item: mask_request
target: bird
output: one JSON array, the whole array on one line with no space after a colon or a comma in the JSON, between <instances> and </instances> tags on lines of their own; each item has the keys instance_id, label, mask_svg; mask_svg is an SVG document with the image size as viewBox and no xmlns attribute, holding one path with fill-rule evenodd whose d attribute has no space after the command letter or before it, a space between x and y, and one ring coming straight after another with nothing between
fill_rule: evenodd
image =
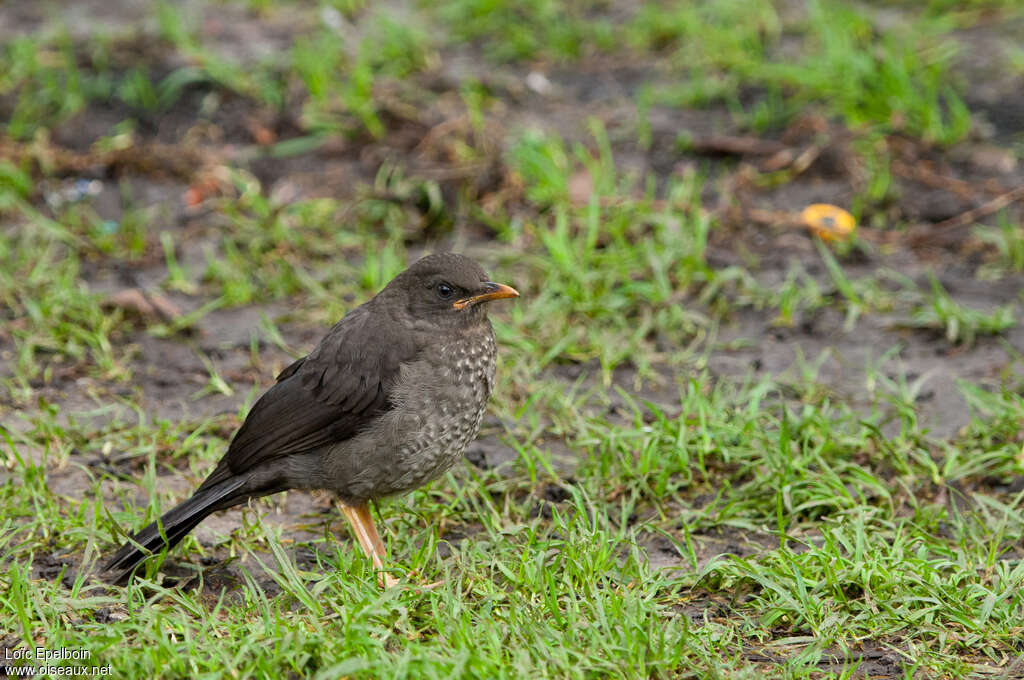
<instances>
[{"instance_id":1,"label":"bird","mask_svg":"<svg viewBox=\"0 0 1024 680\"><path fill-rule=\"evenodd\" d=\"M487 311L489 302L520 296L513 287L491 281L481 265L461 254L442 252L424 256L390 281L379 293L338 320L309 354L288 365L250 410L219 461L193 495L132 536L103 566L108 582L125 585L148 556L172 548L211 513L290 489L331 491L384 588L400 583L385 568L386 552L369 511L369 502L411 491L437 478L457 462L476 436L496 380L497 342Z\"/></svg>"}]
</instances>

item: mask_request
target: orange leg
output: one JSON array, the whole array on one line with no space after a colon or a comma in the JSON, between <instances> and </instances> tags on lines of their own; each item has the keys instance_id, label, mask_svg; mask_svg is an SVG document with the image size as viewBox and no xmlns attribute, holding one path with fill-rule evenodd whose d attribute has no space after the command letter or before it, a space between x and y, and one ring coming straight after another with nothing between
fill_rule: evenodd
<instances>
[{"instance_id":1,"label":"orange leg","mask_svg":"<svg viewBox=\"0 0 1024 680\"><path fill-rule=\"evenodd\" d=\"M391 588L400 582L385 571L384 562L386 552L382 541L376 529L367 505L351 506L338 502L340 508L350 523L353 531L365 555L370 558L374 567L378 572L378 581L381 587Z\"/></svg>"}]
</instances>

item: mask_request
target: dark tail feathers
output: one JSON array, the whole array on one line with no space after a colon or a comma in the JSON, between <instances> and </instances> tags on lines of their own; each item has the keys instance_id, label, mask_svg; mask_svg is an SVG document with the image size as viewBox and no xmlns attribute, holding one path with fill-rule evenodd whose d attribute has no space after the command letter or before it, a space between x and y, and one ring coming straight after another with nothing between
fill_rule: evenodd
<instances>
[{"instance_id":1,"label":"dark tail feathers","mask_svg":"<svg viewBox=\"0 0 1024 680\"><path fill-rule=\"evenodd\" d=\"M137 566L149 555L175 546L206 517L215 511L228 508L243 502L252 495L244 490L246 480L242 477L232 477L210 488L199 491L163 515L159 521L150 524L136 534L113 555L103 568L112 584L125 584ZM166 543L158 527L161 523L167 539Z\"/></svg>"}]
</instances>

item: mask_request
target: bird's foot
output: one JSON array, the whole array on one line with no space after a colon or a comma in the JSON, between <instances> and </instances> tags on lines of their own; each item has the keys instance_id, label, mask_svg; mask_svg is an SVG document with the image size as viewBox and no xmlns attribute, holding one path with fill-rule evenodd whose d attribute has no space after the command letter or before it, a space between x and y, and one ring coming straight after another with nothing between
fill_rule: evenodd
<instances>
[{"instance_id":1,"label":"bird's foot","mask_svg":"<svg viewBox=\"0 0 1024 680\"><path fill-rule=\"evenodd\" d=\"M402 585L403 581L395 577L385 569L386 552L366 505L354 506L349 506L339 502L339 506L343 513L348 519L364 553L369 557L377 574L377 580L380 587L387 589ZM432 589L442 585L443 581L439 581L431 584L408 584L414 589L419 591ZM414 579L418 574L414 571L408 575Z\"/></svg>"},{"instance_id":2,"label":"bird's foot","mask_svg":"<svg viewBox=\"0 0 1024 680\"><path fill-rule=\"evenodd\" d=\"M389 573L384 571L378 571L378 583L381 588L390 589L395 587L401 584L401 580L396 578Z\"/></svg>"},{"instance_id":3,"label":"bird's foot","mask_svg":"<svg viewBox=\"0 0 1024 680\"><path fill-rule=\"evenodd\" d=\"M446 582L442 580L430 583L416 583L413 587L419 590L432 590L444 584ZM418 570L411 570L409 574L410 579L414 581L418 581L420 575Z\"/></svg>"},{"instance_id":4,"label":"bird's foot","mask_svg":"<svg viewBox=\"0 0 1024 680\"><path fill-rule=\"evenodd\" d=\"M416 570L409 572L407 579L398 579L394 577L389 573L382 571L378 573L378 582L382 588L392 588L400 585L404 585L412 590L419 591L432 590L444 584L443 580L430 583L424 583L418 582Z\"/></svg>"}]
</instances>

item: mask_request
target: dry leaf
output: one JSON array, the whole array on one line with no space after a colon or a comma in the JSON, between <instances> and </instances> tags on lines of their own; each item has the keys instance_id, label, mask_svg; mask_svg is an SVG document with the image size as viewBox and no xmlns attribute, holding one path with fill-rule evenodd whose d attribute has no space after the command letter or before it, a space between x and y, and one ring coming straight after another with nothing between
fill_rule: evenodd
<instances>
[{"instance_id":1,"label":"dry leaf","mask_svg":"<svg viewBox=\"0 0 1024 680\"><path fill-rule=\"evenodd\" d=\"M108 304L144 318L152 318L169 321L179 318L181 313L177 306L164 296L158 294L148 295L138 288L129 288L120 291L109 298Z\"/></svg>"},{"instance_id":2,"label":"dry leaf","mask_svg":"<svg viewBox=\"0 0 1024 680\"><path fill-rule=\"evenodd\" d=\"M576 205L584 205L588 204L594 192L594 185L592 175L586 170L581 170L572 175L568 182L568 193L570 201Z\"/></svg>"}]
</instances>

